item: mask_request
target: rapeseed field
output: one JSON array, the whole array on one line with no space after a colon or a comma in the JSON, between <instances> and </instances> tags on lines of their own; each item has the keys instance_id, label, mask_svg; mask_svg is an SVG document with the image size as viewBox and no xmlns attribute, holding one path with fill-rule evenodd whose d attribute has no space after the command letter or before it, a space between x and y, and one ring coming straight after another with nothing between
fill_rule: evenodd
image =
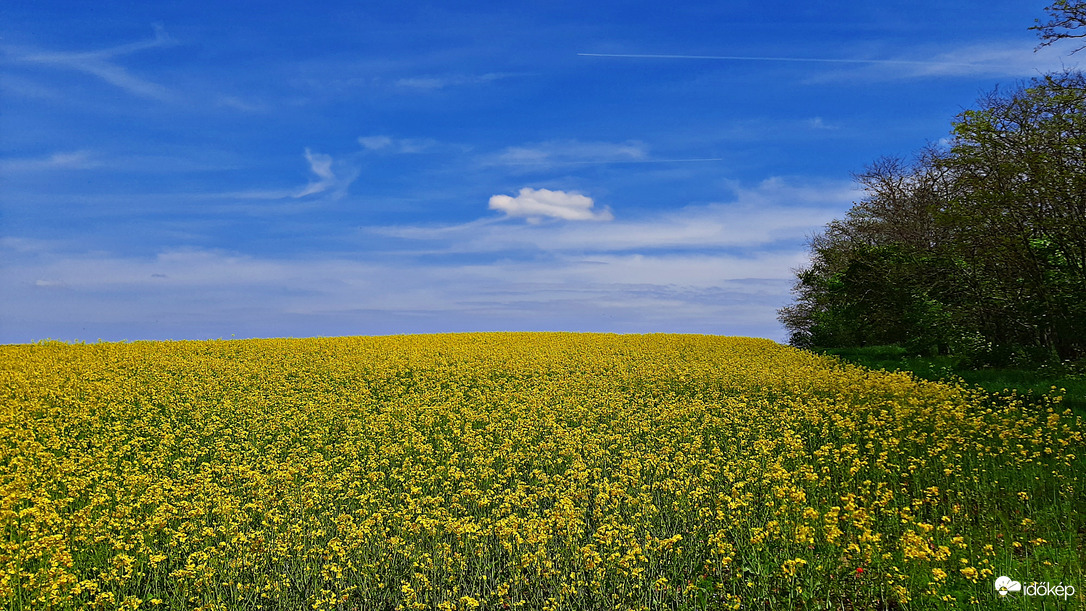
<instances>
[{"instance_id":1,"label":"rapeseed field","mask_svg":"<svg viewBox=\"0 0 1086 611\"><path fill-rule=\"evenodd\" d=\"M0 345L0 600L7 609L785 609L1074 608L1086 601L1085 427L1053 396L1038 404L856 367L763 340L707 336L506 333L234 341ZM1025 585L1044 582L1048 590L996 592L998 577Z\"/></svg>"}]
</instances>

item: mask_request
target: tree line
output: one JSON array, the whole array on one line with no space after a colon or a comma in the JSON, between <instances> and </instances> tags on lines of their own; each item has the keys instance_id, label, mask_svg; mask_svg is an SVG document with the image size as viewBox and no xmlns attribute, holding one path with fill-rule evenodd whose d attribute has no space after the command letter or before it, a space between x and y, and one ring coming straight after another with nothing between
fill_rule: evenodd
<instances>
[{"instance_id":1,"label":"tree line","mask_svg":"<svg viewBox=\"0 0 1086 611\"><path fill-rule=\"evenodd\" d=\"M854 176L865 194L842 219L834 220L810 240L811 265L797 272L793 304L778 311L794 345L811 349L896 344L919 354L956 354L978 365L1023 364L1086 358L1086 76L1078 70L1040 76L1009 90L995 90L953 121L951 136L945 146L929 146L910 160L882 157ZM1079 38L1086 23L1084 1L1061 0L1046 8L1051 21L1035 25L1044 46L1062 38Z\"/></svg>"}]
</instances>

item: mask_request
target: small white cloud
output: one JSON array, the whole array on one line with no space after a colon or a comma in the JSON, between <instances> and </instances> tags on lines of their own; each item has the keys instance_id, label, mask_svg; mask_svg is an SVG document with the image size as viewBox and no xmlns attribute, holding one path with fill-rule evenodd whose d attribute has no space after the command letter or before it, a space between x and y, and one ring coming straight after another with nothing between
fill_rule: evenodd
<instances>
[{"instance_id":1,"label":"small white cloud","mask_svg":"<svg viewBox=\"0 0 1086 611\"><path fill-rule=\"evenodd\" d=\"M509 147L487 160L487 165L529 165L533 166L567 164L580 164L637 162L648 160L648 148L644 143L637 141L628 141L619 143L609 142L588 142L572 140L549 141L523 146Z\"/></svg>"},{"instance_id":2,"label":"small white cloud","mask_svg":"<svg viewBox=\"0 0 1086 611\"><path fill-rule=\"evenodd\" d=\"M826 123L822 117L818 116L808 120L806 123L809 128L817 130L831 130L838 129L838 126Z\"/></svg>"},{"instance_id":3,"label":"small white cloud","mask_svg":"<svg viewBox=\"0 0 1086 611\"><path fill-rule=\"evenodd\" d=\"M314 152L307 147L303 153L313 176L305 187L262 189L249 189L241 191L229 191L209 195L208 197L250 200L275 200L298 199L313 195L324 194L336 199L346 195L349 187L360 174L359 167L350 163L336 163L332 156Z\"/></svg>"},{"instance_id":4,"label":"small white cloud","mask_svg":"<svg viewBox=\"0 0 1086 611\"><path fill-rule=\"evenodd\" d=\"M434 90L443 88L451 83L450 79L445 79L434 77L415 77L411 78L406 78L398 79L395 84L399 87L428 90Z\"/></svg>"},{"instance_id":5,"label":"small white cloud","mask_svg":"<svg viewBox=\"0 0 1086 611\"><path fill-rule=\"evenodd\" d=\"M366 150L379 150L384 149L393 144L392 138L382 135L378 135L374 136L358 137L358 141Z\"/></svg>"},{"instance_id":6,"label":"small white cloud","mask_svg":"<svg viewBox=\"0 0 1086 611\"><path fill-rule=\"evenodd\" d=\"M420 153L437 146L437 142L430 139L393 138L386 135L360 136L358 140L359 144L368 151L377 151L407 154Z\"/></svg>"},{"instance_id":7,"label":"small white cloud","mask_svg":"<svg viewBox=\"0 0 1086 611\"><path fill-rule=\"evenodd\" d=\"M566 192L558 190L523 188L515 198L505 195L493 195L489 201L489 209L503 211L508 217L525 217L531 222L536 222L545 217L572 220L609 221L614 218L609 209L594 211L594 201L589 197L573 192Z\"/></svg>"},{"instance_id":8,"label":"small white cloud","mask_svg":"<svg viewBox=\"0 0 1086 611\"><path fill-rule=\"evenodd\" d=\"M434 91L457 86L485 84L508 77L509 75L501 73L488 73L479 75L469 75L457 74L437 76L425 76L401 78L395 81L395 86L405 89L421 91Z\"/></svg>"},{"instance_id":9,"label":"small white cloud","mask_svg":"<svg viewBox=\"0 0 1086 611\"><path fill-rule=\"evenodd\" d=\"M305 156L310 165L311 172L317 176L318 180L312 181L301 191L294 196L297 197L302 197L323 192L332 186L336 183L336 178L332 170L332 166L333 160L331 156L317 153L313 153L310 149L305 148Z\"/></svg>"},{"instance_id":10,"label":"small white cloud","mask_svg":"<svg viewBox=\"0 0 1086 611\"><path fill-rule=\"evenodd\" d=\"M44 158L13 158L0 160L0 172L11 173L20 173L51 170L80 170L100 167L102 163L91 153L87 151L75 151L71 152L58 152Z\"/></svg>"},{"instance_id":11,"label":"small white cloud","mask_svg":"<svg viewBox=\"0 0 1086 611\"><path fill-rule=\"evenodd\" d=\"M263 104L251 102L235 96L221 96L218 100L218 105L222 107L229 108L245 112L262 112L267 110L267 107Z\"/></svg>"}]
</instances>

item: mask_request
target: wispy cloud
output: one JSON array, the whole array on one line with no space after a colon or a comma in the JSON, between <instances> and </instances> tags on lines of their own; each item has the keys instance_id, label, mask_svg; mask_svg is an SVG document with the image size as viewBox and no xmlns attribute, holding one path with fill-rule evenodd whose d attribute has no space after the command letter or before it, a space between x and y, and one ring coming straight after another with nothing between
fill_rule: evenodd
<instances>
[{"instance_id":1,"label":"wispy cloud","mask_svg":"<svg viewBox=\"0 0 1086 611\"><path fill-rule=\"evenodd\" d=\"M10 100L17 97L53 101L62 100L66 98L61 91L44 85L31 78L26 78L13 73L5 73L0 80L0 91Z\"/></svg>"},{"instance_id":2,"label":"wispy cloud","mask_svg":"<svg viewBox=\"0 0 1086 611\"><path fill-rule=\"evenodd\" d=\"M1042 72L1062 68L1066 58L1059 50L1049 47L1034 51L1035 41L1023 39L950 47L913 49L908 56L880 58L860 57L813 57L791 56L655 54L641 53L577 53L587 58L643 60L697 60L731 62L757 62L814 64L836 69L825 73L809 75L809 80L817 81L860 74L880 79L962 76L1032 76ZM841 71L849 66L853 69Z\"/></svg>"},{"instance_id":3,"label":"wispy cloud","mask_svg":"<svg viewBox=\"0 0 1086 611\"><path fill-rule=\"evenodd\" d=\"M174 43L161 26L156 25L154 39L126 44L95 51L79 52L42 52L14 53L14 59L19 62L31 63L74 70L95 76L135 96L162 101L172 99L172 93L164 86L132 75L128 70L114 60L141 51L164 47Z\"/></svg>"},{"instance_id":4,"label":"wispy cloud","mask_svg":"<svg viewBox=\"0 0 1086 611\"><path fill-rule=\"evenodd\" d=\"M97 168L102 166L102 162L91 151L80 151L60 152L54 153L46 157L28 158L16 158L0 159L0 173L24 173L51 170L81 170Z\"/></svg>"},{"instance_id":5,"label":"wispy cloud","mask_svg":"<svg viewBox=\"0 0 1086 611\"><path fill-rule=\"evenodd\" d=\"M333 160L331 156L312 152L309 148L306 148L304 153L307 161L310 165L311 172L317 177L316 180L312 180L307 186L294 196L299 198L323 192L327 190L336 184L337 180L332 168Z\"/></svg>"},{"instance_id":6,"label":"wispy cloud","mask_svg":"<svg viewBox=\"0 0 1086 611\"><path fill-rule=\"evenodd\" d=\"M364 261L335 258L287 259L247 256L227 251L191 250L164 251L150 258L84 253L22 257L0 270L5 318L0 333L4 341L30 341L41 338L88 339L200 338L229 335L266 336L359 333L371 334L477 330L531 329L643 332L673 331L771 336L780 335L773 313L787 291L787 280L757 279L796 262L798 253L745 258L728 255L558 257L540 261L500 260L486 263L420 264L394 259ZM70 313L72 303L79 303L78 316Z\"/></svg>"},{"instance_id":7,"label":"wispy cloud","mask_svg":"<svg viewBox=\"0 0 1086 611\"><path fill-rule=\"evenodd\" d=\"M478 253L530 250L558 253L618 253L668 251L775 249L781 244L796 246L803 243L806 237L846 210L858 194L853 183L846 181L803 181L776 177L751 185L733 185L734 197L726 202L688 206L633 218L588 226L580 223L514 224L479 221L452 226L398 226L369 228L370 232L417 242L418 248L435 252ZM508 196L498 196L512 208L519 204ZM520 215L530 214L526 196ZM574 213L586 215L585 202ZM529 189L531 198L539 194ZM614 218L607 208L608 219ZM417 247L408 245L408 251Z\"/></svg>"},{"instance_id":8,"label":"wispy cloud","mask_svg":"<svg viewBox=\"0 0 1086 611\"><path fill-rule=\"evenodd\" d=\"M594 200L582 194L557 190L522 188L516 197L504 195L493 195L489 201L489 209L503 212L509 217L524 217L530 222L538 222L544 218L551 218L575 221L609 221L614 218L609 209L594 210Z\"/></svg>"},{"instance_id":9,"label":"wispy cloud","mask_svg":"<svg viewBox=\"0 0 1086 611\"><path fill-rule=\"evenodd\" d=\"M560 166L632 164L711 162L723 161L719 158L661 157L652 156L649 145L639 140L630 140L622 142L586 141L574 140L553 140L507 147L496 153L483 156L480 163L485 166L505 166L524 171L536 171Z\"/></svg>"},{"instance_id":10,"label":"wispy cloud","mask_svg":"<svg viewBox=\"0 0 1086 611\"><path fill-rule=\"evenodd\" d=\"M360 176L360 169L348 163L339 163L330 155L314 152L308 148L304 148L304 157L313 176L305 187L293 189L253 189L213 194L206 196L215 199L278 200L285 199L299 199L321 194L326 194L335 199L345 197L350 186Z\"/></svg>"},{"instance_id":11,"label":"wispy cloud","mask_svg":"<svg viewBox=\"0 0 1086 611\"><path fill-rule=\"evenodd\" d=\"M225 95L218 97L217 104L218 106L248 113L265 112L269 110L269 106L266 104L245 99L237 96Z\"/></svg>"},{"instance_id":12,"label":"wispy cloud","mask_svg":"<svg viewBox=\"0 0 1086 611\"><path fill-rule=\"evenodd\" d=\"M834 130L839 129L837 125L827 123L820 115L807 120L806 124L810 129L819 130Z\"/></svg>"},{"instance_id":13,"label":"wispy cloud","mask_svg":"<svg viewBox=\"0 0 1086 611\"><path fill-rule=\"evenodd\" d=\"M846 58L824 58L773 56L744 56L722 55L693 55L671 54L620 54L598 53L578 53L579 56L609 58L648 59L718 60L731 61L782 62L817 63L875 64L892 65L929 65L931 61L923 60L880 59Z\"/></svg>"},{"instance_id":14,"label":"wispy cloud","mask_svg":"<svg viewBox=\"0 0 1086 611\"><path fill-rule=\"evenodd\" d=\"M934 76L960 76L979 75L1032 77L1044 72L1059 70L1067 65L1068 59L1058 48L1046 47L1035 51L1035 42L1030 40L974 44L963 46L935 53L931 62L926 65L918 65L904 72L905 76L917 77Z\"/></svg>"},{"instance_id":15,"label":"wispy cloud","mask_svg":"<svg viewBox=\"0 0 1086 611\"><path fill-rule=\"evenodd\" d=\"M399 88L418 91L431 91L460 86L486 84L499 80L510 77L510 74L498 73L487 73L475 75L456 74L446 75L431 75L407 77L400 78L394 81L394 85Z\"/></svg>"},{"instance_id":16,"label":"wispy cloud","mask_svg":"<svg viewBox=\"0 0 1086 611\"><path fill-rule=\"evenodd\" d=\"M111 254L21 238L0 238L0 282L6 329L0 329L4 341L27 341L44 337L134 339L132 328L145 337L264 336L520 329L583 330L630 332L670 331L753 335L783 338L774 310L787 302L793 269L807 262L803 237L846 209L856 194L850 183L776 178L749 185L734 184L731 201L656 212L634 219L604 223L511 223L490 216L458 226L373 228L367 231L384 236L386 249L354 252L348 257L327 253L301 257L260 256L215 249L164 249L150 257ZM600 214L589 196L540 189L499 200L499 212L548 218ZM335 164L310 151L315 176L336 174ZM71 303L79 303L78 316L71 315Z\"/></svg>"},{"instance_id":17,"label":"wispy cloud","mask_svg":"<svg viewBox=\"0 0 1086 611\"><path fill-rule=\"evenodd\" d=\"M604 163L626 162L647 160L649 152L648 146L643 142L632 140L624 142L609 142L566 140L552 140L538 143L508 147L500 152L486 158L485 163L495 165L522 165L545 166L563 164Z\"/></svg>"},{"instance_id":18,"label":"wispy cloud","mask_svg":"<svg viewBox=\"0 0 1086 611\"><path fill-rule=\"evenodd\" d=\"M437 141L430 139L406 138L395 138L385 135L372 135L359 137L358 142L365 150L404 154L411 154L424 152L437 146Z\"/></svg>"}]
</instances>

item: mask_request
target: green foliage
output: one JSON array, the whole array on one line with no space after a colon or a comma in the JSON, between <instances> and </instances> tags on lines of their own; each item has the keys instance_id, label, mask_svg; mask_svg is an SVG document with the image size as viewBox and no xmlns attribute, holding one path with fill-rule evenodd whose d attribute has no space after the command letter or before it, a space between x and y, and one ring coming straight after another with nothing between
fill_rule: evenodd
<instances>
[{"instance_id":1,"label":"green foliage","mask_svg":"<svg viewBox=\"0 0 1086 611\"><path fill-rule=\"evenodd\" d=\"M932 381L953 382L960 380L967 384L976 386L993 395L1014 395L1043 403L1045 397L1056 396L1061 397L1061 405L1086 417L1086 360L1074 362L1054 363L1038 367L1016 368L977 367L971 360L954 355L923 356L900 345L877 345L871 346L821 349L820 353L871 369L890 371L907 371L919 378Z\"/></svg>"},{"instance_id":2,"label":"green foliage","mask_svg":"<svg viewBox=\"0 0 1086 611\"><path fill-rule=\"evenodd\" d=\"M955 120L952 145L946 150L925 149L911 165L896 159L880 159L855 178L867 193L842 220L833 221L811 241L812 265L797 274L796 303L779 311L795 346L833 348L894 344L920 355L958 355L973 366L1020 366L1080 359L1086 352L1086 76L1076 71L1036 78L1009 93L993 92Z\"/></svg>"},{"instance_id":3,"label":"green foliage","mask_svg":"<svg viewBox=\"0 0 1086 611\"><path fill-rule=\"evenodd\" d=\"M994 310L999 316L988 316L983 330L996 344L1034 352L1040 358L1067 358L1081 354L1084 348L1083 333L1086 316L1086 220L1086 77L1076 71L1039 78L1009 95L992 94L982 101L981 108L964 112L954 127L955 144L942 163L955 174L956 193L946 203L946 221L957 228L957 238L949 245L965 260L973 275L983 280L983 301L978 300L977 309ZM980 310L973 317L982 318Z\"/></svg>"}]
</instances>

